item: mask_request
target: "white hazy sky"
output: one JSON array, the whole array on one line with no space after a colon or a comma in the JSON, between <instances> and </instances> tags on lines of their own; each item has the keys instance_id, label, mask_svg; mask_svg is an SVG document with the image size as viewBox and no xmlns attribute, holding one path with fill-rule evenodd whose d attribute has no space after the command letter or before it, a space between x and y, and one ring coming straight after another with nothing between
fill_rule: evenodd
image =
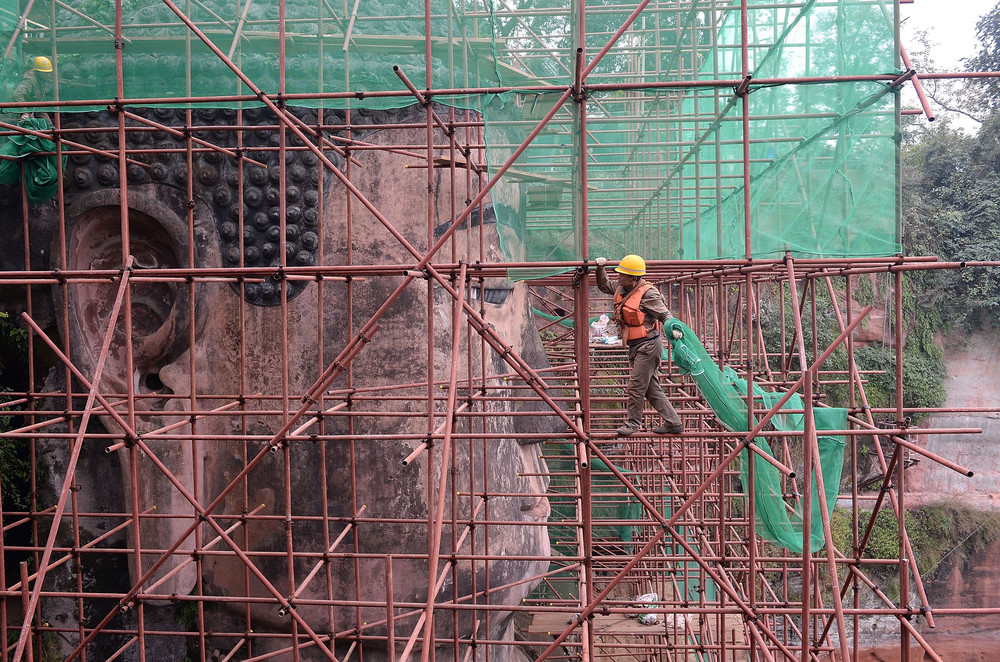
<instances>
[{"instance_id":1,"label":"white hazy sky","mask_svg":"<svg viewBox=\"0 0 1000 662\"><path fill-rule=\"evenodd\" d=\"M915 43L912 36L917 30L926 30L932 43L936 46L933 55L938 65L942 67L957 67L960 59L974 54L976 42L975 33L975 25L979 18L996 6L998 0L915 0L910 4L901 4L902 37L905 48L910 43Z\"/></svg>"},{"instance_id":2,"label":"white hazy sky","mask_svg":"<svg viewBox=\"0 0 1000 662\"><path fill-rule=\"evenodd\" d=\"M914 35L920 30L926 31L932 49L932 58L940 71L957 71L961 69L961 59L974 55L977 49L975 26L979 19L997 5L998 0L915 0L910 4L901 4L901 36L903 45L909 53L918 49ZM938 119L948 118L951 125L974 134L979 125L960 114L943 110L931 101L932 109ZM911 85L906 85L902 93L904 107L918 107L918 101ZM911 57L919 75L922 63Z\"/></svg>"}]
</instances>

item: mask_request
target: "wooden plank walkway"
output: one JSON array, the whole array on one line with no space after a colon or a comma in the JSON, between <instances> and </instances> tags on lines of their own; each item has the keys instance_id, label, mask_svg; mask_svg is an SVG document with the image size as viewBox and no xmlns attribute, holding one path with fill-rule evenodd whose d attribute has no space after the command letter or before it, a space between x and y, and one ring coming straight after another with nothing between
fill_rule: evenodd
<instances>
[{"instance_id":1,"label":"wooden plank walkway","mask_svg":"<svg viewBox=\"0 0 1000 662\"><path fill-rule=\"evenodd\" d=\"M707 633L710 641L702 642L697 616L689 614L686 619L680 614L660 614L657 625L643 625L635 618L629 618L622 614L598 615L592 618L595 637L596 657L619 660L633 659L650 660L662 659L671 660L719 660L717 653L708 657L699 656L694 650L688 650L688 656L684 656L684 645L694 646L704 643L709 650L717 651L719 647L718 633L714 631L715 616L708 619L711 628ZM746 648L747 644L742 616L728 613L725 617L725 639L728 645L724 662L747 662ZM534 614L529 629L529 634L541 637L547 636L556 637L568 627L570 617L566 613L542 612ZM653 646L640 655L638 648L643 644L662 646L662 652L667 652L667 646L679 647L671 656L659 658Z\"/></svg>"}]
</instances>

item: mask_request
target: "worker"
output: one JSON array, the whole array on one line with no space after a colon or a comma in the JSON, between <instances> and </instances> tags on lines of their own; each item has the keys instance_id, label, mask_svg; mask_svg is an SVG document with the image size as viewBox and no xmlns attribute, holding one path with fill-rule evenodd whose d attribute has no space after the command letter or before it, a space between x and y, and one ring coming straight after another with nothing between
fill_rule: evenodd
<instances>
[{"instance_id":1,"label":"worker","mask_svg":"<svg viewBox=\"0 0 1000 662\"><path fill-rule=\"evenodd\" d=\"M649 401L664 420L664 425L652 428L655 434L680 434L683 430L682 421L665 395L659 383L659 369L663 347L661 332L664 322L672 316L657 288L642 278L646 273L645 262L642 257L632 254L624 256L615 270L618 275L616 287L610 283L605 268L607 258L597 258L596 283L601 292L614 295L613 318L619 325L627 348L630 372L627 388L627 416L625 424L617 429L618 436L627 437L640 430L645 399ZM673 331L673 338L683 337L680 329Z\"/></svg>"},{"instance_id":2,"label":"worker","mask_svg":"<svg viewBox=\"0 0 1000 662\"><path fill-rule=\"evenodd\" d=\"M33 59L32 68L23 73L22 79L12 94L12 101L27 105L31 105L35 102L47 100L52 87L53 64L49 58L44 56L38 56ZM31 117L31 112L24 112L21 116L22 120Z\"/></svg>"}]
</instances>

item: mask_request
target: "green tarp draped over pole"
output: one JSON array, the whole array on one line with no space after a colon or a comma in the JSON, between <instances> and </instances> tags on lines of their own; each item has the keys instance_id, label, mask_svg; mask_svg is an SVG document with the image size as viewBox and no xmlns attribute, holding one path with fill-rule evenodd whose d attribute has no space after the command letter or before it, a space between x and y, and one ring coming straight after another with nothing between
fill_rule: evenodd
<instances>
[{"instance_id":1,"label":"green tarp draped over pole","mask_svg":"<svg viewBox=\"0 0 1000 662\"><path fill-rule=\"evenodd\" d=\"M22 165L24 174L24 187L28 201L32 204L39 204L53 198L57 192L59 171L58 160L53 153L56 148L54 141L27 134L16 134L5 137L0 146L0 184L12 184L21 179ZM19 121L18 125L34 131L48 131L53 128L51 122L43 118L26 118ZM50 153L44 156L39 154Z\"/></svg>"},{"instance_id":2,"label":"green tarp draped over pole","mask_svg":"<svg viewBox=\"0 0 1000 662\"><path fill-rule=\"evenodd\" d=\"M674 364L684 373L691 376L708 404L724 427L733 432L749 432L748 424L756 425L756 418L749 418L746 404L747 383L729 367L719 368L691 329L677 319L667 321L665 332L669 338L673 329L681 329L684 337L672 340ZM767 540L796 553L803 551L803 516L801 500L785 501L780 471L746 448L740 453L740 470L744 493L753 494L758 533ZM820 435L818 442L827 510L831 514L838 495L843 465L845 442L843 435ZM771 420L775 429L783 431L803 431L804 404L799 394L793 394ZM816 431L847 429L847 410L841 408L813 408ZM815 478L812 483L810 522L810 546L813 551L821 549L825 543ZM772 408L784 395L755 387L753 392L763 408ZM754 441L760 449L774 456L765 437L759 435ZM750 462L753 462L754 480L750 490Z\"/></svg>"}]
</instances>

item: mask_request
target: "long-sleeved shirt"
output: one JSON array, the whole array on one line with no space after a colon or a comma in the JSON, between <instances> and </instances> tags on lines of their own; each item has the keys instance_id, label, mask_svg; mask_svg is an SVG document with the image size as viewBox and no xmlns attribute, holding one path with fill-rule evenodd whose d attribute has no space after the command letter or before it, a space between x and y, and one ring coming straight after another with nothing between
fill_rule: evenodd
<instances>
[{"instance_id":1,"label":"long-sleeved shirt","mask_svg":"<svg viewBox=\"0 0 1000 662\"><path fill-rule=\"evenodd\" d=\"M646 314L644 325L649 336L652 332L656 322L663 322L672 316L659 291L654 285L645 290L640 300L639 309ZM598 266L596 272L596 282L598 289L606 294L613 295L622 288L611 283L604 267ZM644 281L640 278L636 283L635 287L641 285ZM622 290L623 299L630 293Z\"/></svg>"},{"instance_id":2,"label":"long-sleeved shirt","mask_svg":"<svg viewBox=\"0 0 1000 662\"><path fill-rule=\"evenodd\" d=\"M49 81L43 77L52 75L50 74L43 74L40 76L34 69L30 69L23 74L22 79L12 94L12 100L16 102L29 104L32 102L45 100L48 92Z\"/></svg>"}]
</instances>

